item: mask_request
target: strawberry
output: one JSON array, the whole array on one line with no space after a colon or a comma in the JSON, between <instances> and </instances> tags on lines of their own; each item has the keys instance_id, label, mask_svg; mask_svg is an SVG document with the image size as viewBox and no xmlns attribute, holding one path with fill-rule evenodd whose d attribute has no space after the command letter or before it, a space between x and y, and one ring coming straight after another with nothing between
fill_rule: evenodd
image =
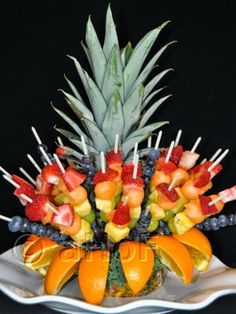
<instances>
[{"instance_id":1,"label":"strawberry","mask_svg":"<svg viewBox=\"0 0 236 314\"><path fill-rule=\"evenodd\" d=\"M196 174L194 173L200 172L202 168L207 169L214 163L212 162L208 161L202 164L203 165L198 165L194 167L191 171L191 173ZM220 172L223 168L221 164L216 165L213 169L213 170L210 171L210 177L211 179Z\"/></svg>"},{"instance_id":2,"label":"strawberry","mask_svg":"<svg viewBox=\"0 0 236 314\"><path fill-rule=\"evenodd\" d=\"M65 148L63 147L57 147L55 152L60 158L61 159L66 159L67 152Z\"/></svg>"},{"instance_id":3,"label":"strawberry","mask_svg":"<svg viewBox=\"0 0 236 314\"><path fill-rule=\"evenodd\" d=\"M169 174L177 169L176 165L171 161L167 162L166 163L164 159L160 159L159 161L158 159L158 166L160 166L160 167L164 172L165 174Z\"/></svg>"},{"instance_id":4,"label":"strawberry","mask_svg":"<svg viewBox=\"0 0 236 314\"><path fill-rule=\"evenodd\" d=\"M106 153L106 160L109 167L116 166L122 166L122 154L120 150L116 153L114 152L116 151L110 151Z\"/></svg>"},{"instance_id":5,"label":"strawberry","mask_svg":"<svg viewBox=\"0 0 236 314\"><path fill-rule=\"evenodd\" d=\"M52 165L48 165L44 167L41 173L42 179L48 182L49 183L54 184L58 184L61 177L62 177L62 173L57 163L53 163Z\"/></svg>"},{"instance_id":6,"label":"strawberry","mask_svg":"<svg viewBox=\"0 0 236 314\"><path fill-rule=\"evenodd\" d=\"M214 214L217 213L217 209L215 205L216 204L214 204L210 206L209 207L209 203L212 201L211 197L202 195L203 196L199 196L200 206L201 204L201 210L204 215Z\"/></svg>"},{"instance_id":7,"label":"strawberry","mask_svg":"<svg viewBox=\"0 0 236 314\"><path fill-rule=\"evenodd\" d=\"M32 197L33 202L31 203L27 203L26 207L25 208L25 214L29 220L34 221L41 221L47 214L49 210L47 209L48 199L45 195L39 194L35 194L33 198Z\"/></svg>"},{"instance_id":8,"label":"strawberry","mask_svg":"<svg viewBox=\"0 0 236 314\"><path fill-rule=\"evenodd\" d=\"M21 196L19 195L24 194L30 198L33 198L35 194L35 190L33 186L23 179L19 177L18 176L13 174L12 176L12 180L18 184L19 186L20 184L20 188L16 189L15 188L14 195L18 197L23 206L25 206L27 202L23 199L19 197Z\"/></svg>"},{"instance_id":9,"label":"strawberry","mask_svg":"<svg viewBox=\"0 0 236 314\"><path fill-rule=\"evenodd\" d=\"M128 205L123 203L124 202L120 202L117 206L112 219L112 222L118 225L124 225L129 223L131 219L130 214L130 209Z\"/></svg>"},{"instance_id":10,"label":"strawberry","mask_svg":"<svg viewBox=\"0 0 236 314\"><path fill-rule=\"evenodd\" d=\"M98 184L99 183L107 181L111 181L116 178L119 174L118 171L114 170L110 168L106 168L105 170L105 174L104 172L103 174L101 170L97 171L97 172L94 176L93 181L94 185Z\"/></svg>"},{"instance_id":11,"label":"strawberry","mask_svg":"<svg viewBox=\"0 0 236 314\"><path fill-rule=\"evenodd\" d=\"M182 145L177 145L177 146L173 148L170 158L170 162L171 161L177 165L180 160L183 154L183 149ZM165 158L168 152L168 149L170 148L165 148L160 151L160 156L161 158Z\"/></svg>"},{"instance_id":12,"label":"strawberry","mask_svg":"<svg viewBox=\"0 0 236 314\"><path fill-rule=\"evenodd\" d=\"M122 174L122 179L124 179L126 177L132 177L133 173L134 167L133 163L128 163L123 165ZM138 168L137 176L140 177L142 176L142 165L140 164L139 163Z\"/></svg>"},{"instance_id":13,"label":"strawberry","mask_svg":"<svg viewBox=\"0 0 236 314\"><path fill-rule=\"evenodd\" d=\"M47 195L51 195L53 187L53 184L46 182L48 181L43 180L41 175L38 175L36 179L36 187L37 191L41 194Z\"/></svg>"},{"instance_id":14,"label":"strawberry","mask_svg":"<svg viewBox=\"0 0 236 314\"><path fill-rule=\"evenodd\" d=\"M86 179L86 175L77 171L77 170L71 168L67 168L65 173L63 176L63 180L66 186L70 192L74 190L80 186L85 180Z\"/></svg>"},{"instance_id":15,"label":"strawberry","mask_svg":"<svg viewBox=\"0 0 236 314\"><path fill-rule=\"evenodd\" d=\"M203 187L209 183L210 179L210 174L208 170L202 167L200 171L196 174L196 178L194 180L193 185L198 188L199 188Z\"/></svg>"},{"instance_id":16,"label":"strawberry","mask_svg":"<svg viewBox=\"0 0 236 314\"><path fill-rule=\"evenodd\" d=\"M135 180L132 176L127 177L123 178L123 188L126 192L127 191L131 189L137 189L143 191L143 179L139 177L138 176Z\"/></svg>"},{"instance_id":17,"label":"strawberry","mask_svg":"<svg viewBox=\"0 0 236 314\"><path fill-rule=\"evenodd\" d=\"M57 212L58 210L59 214L53 214L51 222L57 224L62 225L66 227L68 227L72 226L74 219L74 212L72 207L68 204L64 204L58 207L57 208Z\"/></svg>"},{"instance_id":18,"label":"strawberry","mask_svg":"<svg viewBox=\"0 0 236 314\"><path fill-rule=\"evenodd\" d=\"M165 183L161 183L156 186L156 189L160 195L164 197L167 200L171 202L176 202L180 197L176 191L175 189L170 189L172 190L168 191L169 184Z\"/></svg>"}]
</instances>

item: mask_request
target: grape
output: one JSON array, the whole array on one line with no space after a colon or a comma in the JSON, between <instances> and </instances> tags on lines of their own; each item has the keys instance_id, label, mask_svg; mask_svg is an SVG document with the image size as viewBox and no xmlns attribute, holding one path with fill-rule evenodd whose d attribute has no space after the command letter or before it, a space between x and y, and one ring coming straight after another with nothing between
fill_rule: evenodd
<instances>
[{"instance_id":1,"label":"grape","mask_svg":"<svg viewBox=\"0 0 236 314\"><path fill-rule=\"evenodd\" d=\"M22 218L18 216L14 216L10 222L8 223L8 227L11 232L16 232L20 231L21 228L23 223L23 219Z\"/></svg>"},{"instance_id":2,"label":"grape","mask_svg":"<svg viewBox=\"0 0 236 314\"><path fill-rule=\"evenodd\" d=\"M224 215L220 215L218 218L219 226L222 227L226 227L227 225L227 217Z\"/></svg>"},{"instance_id":3,"label":"grape","mask_svg":"<svg viewBox=\"0 0 236 314\"><path fill-rule=\"evenodd\" d=\"M159 223L158 224L158 220L151 220L147 229L147 231L151 233L151 232L155 231L158 227Z\"/></svg>"},{"instance_id":4,"label":"grape","mask_svg":"<svg viewBox=\"0 0 236 314\"><path fill-rule=\"evenodd\" d=\"M174 218L170 218L172 219L169 219L168 223L168 227L170 231L170 232L175 233L177 232L174 221ZM165 228L164 226L163 230Z\"/></svg>"},{"instance_id":5,"label":"grape","mask_svg":"<svg viewBox=\"0 0 236 314\"><path fill-rule=\"evenodd\" d=\"M165 210L165 217L161 219L165 222L167 222L173 217L174 217L175 214L174 213L172 210Z\"/></svg>"},{"instance_id":6,"label":"grape","mask_svg":"<svg viewBox=\"0 0 236 314\"><path fill-rule=\"evenodd\" d=\"M83 217L83 219L84 219L91 224L93 224L93 223L95 220L95 214L93 210L90 210L89 214Z\"/></svg>"}]
</instances>

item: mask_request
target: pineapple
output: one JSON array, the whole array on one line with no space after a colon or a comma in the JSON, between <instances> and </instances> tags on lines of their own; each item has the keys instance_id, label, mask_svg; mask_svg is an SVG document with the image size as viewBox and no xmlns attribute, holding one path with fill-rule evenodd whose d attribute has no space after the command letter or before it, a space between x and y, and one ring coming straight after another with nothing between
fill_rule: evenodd
<instances>
[{"instance_id":1,"label":"pineapple","mask_svg":"<svg viewBox=\"0 0 236 314\"><path fill-rule=\"evenodd\" d=\"M129 42L124 49L120 50L116 30L113 19L110 5L107 10L106 18L105 37L103 47L100 43L90 18L88 19L86 31L86 45L82 44L84 50L92 71L93 78L81 66L78 60L75 57L67 56L73 61L89 100L89 104L82 98L74 84L67 77L66 80L73 94L63 91L67 103L80 121L80 127L73 119L57 108L53 107L58 114L70 125L74 132L59 128L55 128L81 151L83 148L81 140L81 135L83 135L90 154L96 156L102 151L106 152L114 146L115 136L118 132L120 140L124 160L127 158L135 143L140 143L149 137L155 130L168 123L167 121L156 122L151 124L146 125L149 119L163 102L172 95L168 95L157 100L147 108L152 99L163 90L163 88L155 89L155 87L159 82L171 69L167 69L159 73L150 81L146 82L148 76L153 69L156 63L162 54L172 42L168 43L157 52L144 67L143 65L156 39L161 31L169 22L169 20L160 26L152 30L144 36L134 48ZM70 154L78 158L82 157L82 153L73 149L69 149Z\"/></svg>"}]
</instances>

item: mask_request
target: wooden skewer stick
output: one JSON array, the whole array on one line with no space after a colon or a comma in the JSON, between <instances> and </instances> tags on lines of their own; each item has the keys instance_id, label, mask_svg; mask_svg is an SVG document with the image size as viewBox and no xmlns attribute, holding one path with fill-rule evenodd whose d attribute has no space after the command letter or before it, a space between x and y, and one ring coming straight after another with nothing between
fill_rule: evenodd
<instances>
[{"instance_id":1,"label":"wooden skewer stick","mask_svg":"<svg viewBox=\"0 0 236 314\"><path fill-rule=\"evenodd\" d=\"M115 142L114 151L116 153L118 153L119 145L119 134L116 134L115 138Z\"/></svg>"},{"instance_id":2,"label":"wooden skewer stick","mask_svg":"<svg viewBox=\"0 0 236 314\"><path fill-rule=\"evenodd\" d=\"M140 155L136 154L134 166L133 173L133 179L136 179L137 177L138 168L139 160L139 156Z\"/></svg>"},{"instance_id":3,"label":"wooden skewer stick","mask_svg":"<svg viewBox=\"0 0 236 314\"><path fill-rule=\"evenodd\" d=\"M50 159L42 146L39 146L39 148L41 152L45 158L45 159L49 165L52 165L52 163Z\"/></svg>"},{"instance_id":4,"label":"wooden skewer stick","mask_svg":"<svg viewBox=\"0 0 236 314\"><path fill-rule=\"evenodd\" d=\"M20 194L20 198L21 198L28 202L29 203L33 203L33 200L26 195L24 194Z\"/></svg>"},{"instance_id":5,"label":"wooden skewer stick","mask_svg":"<svg viewBox=\"0 0 236 314\"><path fill-rule=\"evenodd\" d=\"M46 204L46 207L54 213L54 214L59 215L60 214L59 211L56 210L52 205L48 204Z\"/></svg>"},{"instance_id":6,"label":"wooden skewer stick","mask_svg":"<svg viewBox=\"0 0 236 314\"><path fill-rule=\"evenodd\" d=\"M11 174L4 169L4 168L0 166L0 171L6 175L10 177L11 177Z\"/></svg>"},{"instance_id":7,"label":"wooden skewer stick","mask_svg":"<svg viewBox=\"0 0 236 314\"><path fill-rule=\"evenodd\" d=\"M208 205L211 206L215 204L219 201L223 199L226 195L226 193L222 193L222 194L210 202L209 203Z\"/></svg>"},{"instance_id":8,"label":"wooden skewer stick","mask_svg":"<svg viewBox=\"0 0 236 314\"><path fill-rule=\"evenodd\" d=\"M149 136L148 139L147 148L151 148L152 144L152 136Z\"/></svg>"},{"instance_id":9,"label":"wooden skewer stick","mask_svg":"<svg viewBox=\"0 0 236 314\"><path fill-rule=\"evenodd\" d=\"M165 159L165 163L169 162L170 156L171 158L171 154L172 152L174 147L175 141L172 141L169 148Z\"/></svg>"},{"instance_id":10,"label":"wooden skewer stick","mask_svg":"<svg viewBox=\"0 0 236 314\"><path fill-rule=\"evenodd\" d=\"M35 138L39 145L42 145L42 142L35 128L32 126L31 129L35 137Z\"/></svg>"},{"instance_id":11,"label":"wooden skewer stick","mask_svg":"<svg viewBox=\"0 0 236 314\"><path fill-rule=\"evenodd\" d=\"M133 160L133 165L135 165L135 162L138 149L138 142L136 142L134 147Z\"/></svg>"},{"instance_id":12,"label":"wooden skewer stick","mask_svg":"<svg viewBox=\"0 0 236 314\"><path fill-rule=\"evenodd\" d=\"M106 171L105 156L103 151L101 151L100 156L101 165L101 169L102 173L105 173Z\"/></svg>"},{"instance_id":13,"label":"wooden skewer stick","mask_svg":"<svg viewBox=\"0 0 236 314\"><path fill-rule=\"evenodd\" d=\"M87 146L85 142L84 136L82 134L81 136L81 140L82 142L84 155L88 155L88 151Z\"/></svg>"},{"instance_id":14,"label":"wooden skewer stick","mask_svg":"<svg viewBox=\"0 0 236 314\"><path fill-rule=\"evenodd\" d=\"M33 165L37 170L40 174L42 170L40 167L30 154L27 154L27 158L30 160Z\"/></svg>"},{"instance_id":15,"label":"wooden skewer stick","mask_svg":"<svg viewBox=\"0 0 236 314\"><path fill-rule=\"evenodd\" d=\"M126 205L128 201L128 196L125 196L122 202L123 202L124 205Z\"/></svg>"},{"instance_id":16,"label":"wooden skewer stick","mask_svg":"<svg viewBox=\"0 0 236 314\"><path fill-rule=\"evenodd\" d=\"M58 155L54 153L53 156L58 166L63 174L65 174L65 170L58 156L56 156Z\"/></svg>"},{"instance_id":17,"label":"wooden skewer stick","mask_svg":"<svg viewBox=\"0 0 236 314\"><path fill-rule=\"evenodd\" d=\"M34 185L36 186L36 181L24 170L21 166L19 169L22 174Z\"/></svg>"},{"instance_id":18,"label":"wooden skewer stick","mask_svg":"<svg viewBox=\"0 0 236 314\"><path fill-rule=\"evenodd\" d=\"M0 219L6 221L7 222L9 222L13 219L8 217L7 217L3 215L0 215Z\"/></svg>"},{"instance_id":19,"label":"wooden skewer stick","mask_svg":"<svg viewBox=\"0 0 236 314\"><path fill-rule=\"evenodd\" d=\"M151 206L149 205L148 205L145 210L145 214L147 217L150 211Z\"/></svg>"},{"instance_id":20,"label":"wooden skewer stick","mask_svg":"<svg viewBox=\"0 0 236 314\"><path fill-rule=\"evenodd\" d=\"M180 138L182 134L182 129L180 129L177 134L175 141L174 147L176 147L179 143Z\"/></svg>"},{"instance_id":21,"label":"wooden skewer stick","mask_svg":"<svg viewBox=\"0 0 236 314\"><path fill-rule=\"evenodd\" d=\"M191 150L191 153L194 153L200 142L202 138L200 137L198 137L196 141Z\"/></svg>"},{"instance_id":22,"label":"wooden skewer stick","mask_svg":"<svg viewBox=\"0 0 236 314\"><path fill-rule=\"evenodd\" d=\"M209 160L209 161L213 162L218 156L222 151L222 148L219 148L212 156Z\"/></svg>"},{"instance_id":23,"label":"wooden skewer stick","mask_svg":"<svg viewBox=\"0 0 236 314\"><path fill-rule=\"evenodd\" d=\"M207 158L205 158L201 161L200 165L204 164L207 160Z\"/></svg>"},{"instance_id":24,"label":"wooden skewer stick","mask_svg":"<svg viewBox=\"0 0 236 314\"><path fill-rule=\"evenodd\" d=\"M63 142L60 136L58 136L57 139L59 146L64 146Z\"/></svg>"},{"instance_id":25,"label":"wooden skewer stick","mask_svg":"<svg viewBox=\"0 0 236 314\"><path fill-rule=\"evenodd\" d=\"M11 179L12 178L6 175L3 175L3 178L10 183L16 188L19 189L20 187L20 185L16 183L16 182Z\"/></svg>"},{"instance_id":26,"label":"wooden skewer stick","mask_svg":"<svg viewBox=\"0 0 236 314\"><path fill-rule=\"evenodd\" d=\"M178 173L177 173L171 182L167 190L170 192L174 187L178 179L179 175Z\"/></svg>"},{"instance_id":27,"label":"wooden skewer stick","mask_svg":"<svg viewBox=\"0 0 236 314\"><path fill-rule=\"evenodd\" d=\"M154 148L156 151L159 147L162 136L163 133L161 129L158 134Z\"/></svg>"},{"instance_id":28,"label":"wooden skewer stick","mask_svg":"<svg viewBox=\"0 0 236 314\"><path fill-rule=\"evenodd\" d=\"M208 169L209 172L211 172L223 159L228 153L229 151L229 149L226 149L213 163Z\"/></svg>"}]
</instances>

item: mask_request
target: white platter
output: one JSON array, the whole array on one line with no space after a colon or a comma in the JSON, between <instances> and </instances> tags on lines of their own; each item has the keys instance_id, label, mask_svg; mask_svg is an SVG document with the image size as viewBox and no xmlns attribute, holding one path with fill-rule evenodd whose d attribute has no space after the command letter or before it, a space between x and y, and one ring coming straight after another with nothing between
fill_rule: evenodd
<instances>
[{"instance_id":1,"label":"white platter","mask_svg":"<svg viewBox=\"0 0 236 314\"><path fill-rule=\"evenodd\" d=\"M76 278L66 285L59 295L53 296L44 295L43 290L43 278L36 273L28 271L22 264L19 252L21 248L17 247L6 252L0 255L0 290L15 301L25 304L42 304L48 307L61 312L78 314L97 313L131 313L135 311L136 314L153 313L166 313L175 309L190 310L200 309L208 305L221 296L229 294L236 293L236 270L228 267L214 256L208 270L200 275L196 273L192 284L186 288L173 273L168 273L163 285L158 289L146 297L138 298L106 298L101 306L92 305L84 302L78 287Z\"/></svg>"}]
</instances>

